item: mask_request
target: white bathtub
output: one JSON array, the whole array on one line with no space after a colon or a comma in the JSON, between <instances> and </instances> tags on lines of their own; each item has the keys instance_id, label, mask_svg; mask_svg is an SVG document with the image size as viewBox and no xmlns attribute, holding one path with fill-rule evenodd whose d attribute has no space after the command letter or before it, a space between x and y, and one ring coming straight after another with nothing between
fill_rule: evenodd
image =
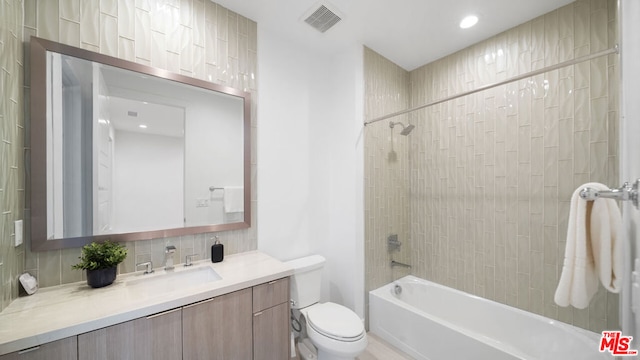
<instances>
[{"instance_id":1,"label":"white bathtub","mask_svg":"<svg viewBox=\"0 0 640 360\"><path fill-rule=\"evenodd\" d=\"M496 360L507 359L533 359L568 360L613 359L610 353L599 353L599 334L588 331L453 289L412 276L407 276L399 280L369 292L369 319L370 331L417 359L439 360L454 359ZM403 289L398 296L393 290L397 284Z\"/></svg>"}]
</instances>

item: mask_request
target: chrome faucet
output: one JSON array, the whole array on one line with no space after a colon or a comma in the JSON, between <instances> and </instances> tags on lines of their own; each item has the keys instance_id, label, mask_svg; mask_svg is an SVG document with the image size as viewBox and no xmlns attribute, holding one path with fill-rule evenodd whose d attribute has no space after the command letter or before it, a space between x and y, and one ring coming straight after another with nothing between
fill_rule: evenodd
<instances>
[{"instance_id":1,"label":"chrome faucet","mask_svg":"<svg viewBox=\"0 0 640 360\"><path fill-rule=\"evenodd\" d=\"M193 265L192 262L193 258L194 258L198 256L198 254L192 254L190 255L186 255L185 260L184 267L192 266Z\"/></svg>"},{"instance_id":2,"label":"chrome faucet","mask_svg":"<svg viewBox=\"0 0 640 360\"><path fill-rule=\"evenodd\" d=\"M136 264L136 270L138 267L145 266L146 266L146 268L143 274L146 275L146 274L150 274L154 272L153 268L153 264L152 261L149 261L145 262Z\"/></svg>"},{"instance_id":3,"label":"chrome faucet","mask_svg":"<svg viewBox=\"0 0 640 360\"><path fill-rule=\"evenodd\" d=\"M406 268L411 268L411 265L400 262L393 260L392 259L391 264L392 269L393 267L398 266Z\"/></svg>"},{"instance_id":4,"label":"chrome faucet","mask_svg":"<svg viewBox=\"0 0 640 360\"><path fill-rule=\"evenodd\" d=\"M167 245L165 249L165 265L164 270L170 270L174 269L174 262L173 257L176 251L176 247L173 245Z\"/></svg>"}]
</instances>

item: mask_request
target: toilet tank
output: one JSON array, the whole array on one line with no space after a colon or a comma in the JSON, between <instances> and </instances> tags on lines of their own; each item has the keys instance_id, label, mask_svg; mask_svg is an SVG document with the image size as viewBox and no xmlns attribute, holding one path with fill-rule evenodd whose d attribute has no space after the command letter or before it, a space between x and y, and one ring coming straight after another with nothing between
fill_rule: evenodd
<instances>
[{"instance_id":1,"label":"toilet tank","mask_svg":"<svg viewBox=\"0 0 640 360\"><path fill-rule=\"evenodd\" d=\"M294 274L291 278L290 287L291 298L294 302L291 308L298 309L303 308L319 302L320 298L322 274L322 269L325 262L325 258L319 255L313 255L285 262L294 269Z\"/></svg>"}]
</instances>

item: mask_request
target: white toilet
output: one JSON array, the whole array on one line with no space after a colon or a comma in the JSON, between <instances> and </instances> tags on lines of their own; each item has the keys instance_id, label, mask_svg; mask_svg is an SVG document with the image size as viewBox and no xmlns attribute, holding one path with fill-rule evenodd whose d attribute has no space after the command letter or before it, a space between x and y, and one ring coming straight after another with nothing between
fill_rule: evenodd
<instances>
[{"instance_id":1,"label":"white toilet","mask_svg":"<svg viewBox=\"0 0 640 360\"><path fill-rule=\"evenodd\" d=\"M356 313L344 306L329 302L325 303L319 303L321 288L322 269L326 260L321 255L313 255L286 262L294 269L294 274L291 279L291 292L292 307L297 317L299 312L300 323L306 323L306 332L313 345L317 348L318 360L326 360L353 359L365 350L368 342L363 323Z\"/></svg>"}]
</instances>

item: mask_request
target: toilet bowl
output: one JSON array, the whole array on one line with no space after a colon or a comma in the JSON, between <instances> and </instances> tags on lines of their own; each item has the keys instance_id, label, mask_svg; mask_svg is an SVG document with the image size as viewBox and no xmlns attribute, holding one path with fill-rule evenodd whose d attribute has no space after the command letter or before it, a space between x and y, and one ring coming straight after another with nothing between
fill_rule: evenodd
<instances>
[{"instance_id":1,"label":"toilet bowl","mask_svg":"<svg viewBox=\"0 0 640 360\"><path fill-rule=\"evenodd\" d=\"M365 350L368 343L363 323L356 313L344 306L331 302L319 303L320 294L321 274L325 259L318 255L311 256L286 262L295 269L291 284L291 290L292 308L299 314L301 322L305 324L304 331L313 345L317 348L318 360L349 360L353 359Z\"/></svg>"},{"instance_id":2,"label":"toilet bowl","mask_svg":"<svg viewBox=\"0 0 640 360\"><path fill-rule=\"evenodd\" d=\"M367 343L366 333L363 325L359 317L351 310L341 305L329 302L314 304L304 309L300 312L305 316L307 334L312 343L318 348L318 360L331 359L353 359L365 350Z\"/></svg>"}]
</instances>

